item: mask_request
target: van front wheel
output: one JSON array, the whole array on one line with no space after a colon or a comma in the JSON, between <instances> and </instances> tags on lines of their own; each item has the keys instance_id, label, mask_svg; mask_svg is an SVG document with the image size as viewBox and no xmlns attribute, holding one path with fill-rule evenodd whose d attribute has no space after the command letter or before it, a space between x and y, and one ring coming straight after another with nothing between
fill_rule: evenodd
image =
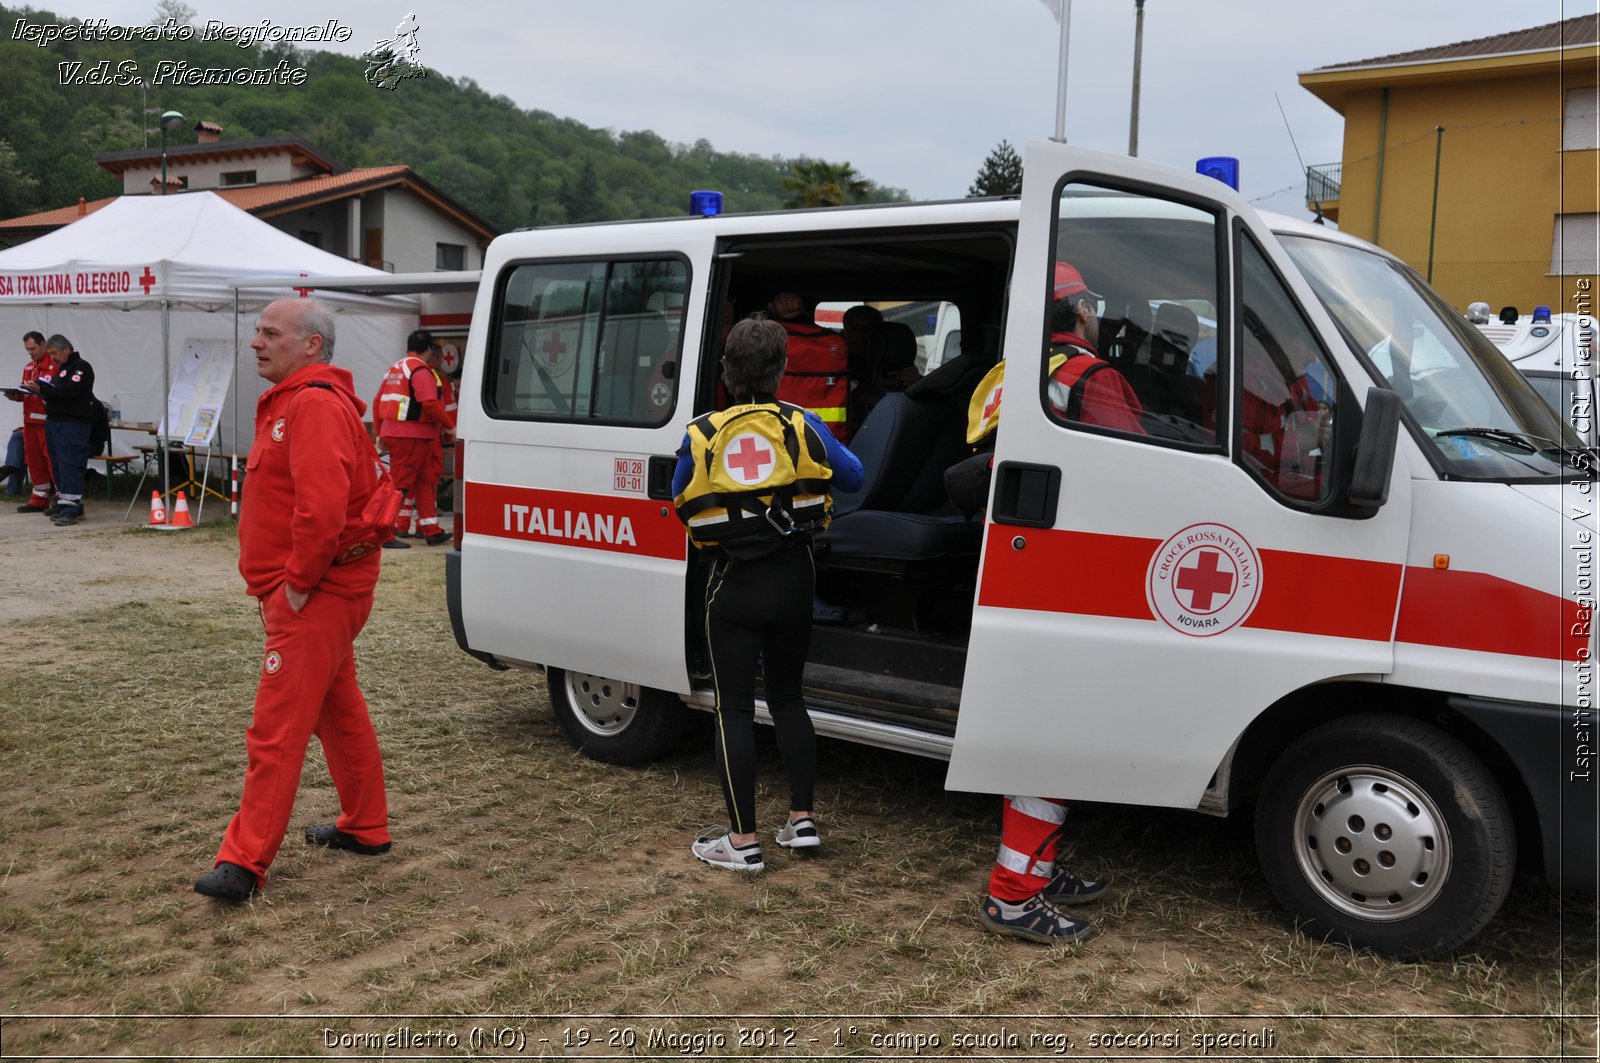
<instances>
[{"instance_id":1,"label":"van front wheel","mask_svg":"<svg viewBox=\"0 0 1600 1063\"><path fill-rule=\"evenodd\" d=\"M550 668L546 670L550 701L558 723L573 746L592 759L611 764L626 765L644 763L665 754L675 745L682 732L685 710L680 700L667 692L586 673Z\"/></svg>"},{"instance_id":2,"label":"van front wheel","mask_svg":"<svg viewBox=\"0 0 1600 1063\"><path fill-rule=\"evenodd\" d=\"M1508 893L1515 860L1515 833L1506 799L1483 763L1459 741L1434 727L1404 718L1370 715L1335 721L1301 736L1284 751L1267 775L1258 804L1255 828L1258 857L1274 894L1307 933L1402 958L1438 955L1465 943L1489 922Z\"/></svg>"}]
</instances>

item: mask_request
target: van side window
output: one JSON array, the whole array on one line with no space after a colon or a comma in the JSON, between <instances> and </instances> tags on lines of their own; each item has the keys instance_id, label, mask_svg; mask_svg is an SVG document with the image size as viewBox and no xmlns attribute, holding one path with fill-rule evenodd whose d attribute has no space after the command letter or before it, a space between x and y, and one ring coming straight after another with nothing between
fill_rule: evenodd
<instances>
[{"instance_id":1,"label":"van side window","mask_svg":"<svg viewBox=\"0 0 1600 1063\"><path fill-rule=\"evenodd\" d=\"M1315 502L1325 498L1331 486L1326 474L1332 455L1332 429L1337 390L1336 374L1316 335L1262 253L1250 239L1241 240L1243 310L1240 324L1242 388L1238 419L1238 452L1240 462L1268 485L1294 501Z\"/></svg>"},{"instance_id":2,"label":"van side window","mask_svg":"<svg viewBox=\"0 0 1600 1063\"><path fill-rule=\"evenodd\" d=\"M1155 443L1217 449L1218 394L1203 387L1203 370L1217 364L1219 221L1214 214L1191 205L1069 182L1057 200L1057 238L1046 324L1047 411L1060 422L1136 435Z\"/></svg>"},{"instance_id":3,"label":"van side window","mask_svg":"<svg viewBox=\"0 0 1600 1063\"><path fill-rule=\"evenodd\" d=\"M677 259L631 261L539 262L520 265L505 275L488 347L485 403L490 416L657 426L671 420L676 400L688 274L687 264Z\"/></svg>"}]
</instances>

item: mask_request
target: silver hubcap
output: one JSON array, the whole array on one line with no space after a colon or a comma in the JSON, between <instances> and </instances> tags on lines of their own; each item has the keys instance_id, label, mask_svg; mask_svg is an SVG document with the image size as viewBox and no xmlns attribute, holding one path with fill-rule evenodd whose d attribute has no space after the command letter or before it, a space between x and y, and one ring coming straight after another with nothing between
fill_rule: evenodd
<instances>
[{"instance_id":1,"label":"silver hubcap","mask_svg":"<svg viewBox=\"0 0 1600 1063\"><path fill-rule=\"evenodd\" d=\"M567 672L565 676L566 697L579 723L588 731L599 736L614 736L626 730L632 724L640 704L640 686L584 673Z\"/></svg>"},{"instance_id":2,"label":"silver hubcap","mask_svg":"<svg viewBox=\"0 0 1600 1063\"><path fill-rule=\"evenodd\" d=\"M1442 891L1451 866L1450 838L1442 813L1424 791L1402 775L1380 768L1365 766L1342 769L1325 775L1308 789L1296 810L1294 848L1300 869L1310 883L1326 901L1343 912L1370 920L1389 921L1413 916L1431 904Z\"/></svg>"}]
</instances>

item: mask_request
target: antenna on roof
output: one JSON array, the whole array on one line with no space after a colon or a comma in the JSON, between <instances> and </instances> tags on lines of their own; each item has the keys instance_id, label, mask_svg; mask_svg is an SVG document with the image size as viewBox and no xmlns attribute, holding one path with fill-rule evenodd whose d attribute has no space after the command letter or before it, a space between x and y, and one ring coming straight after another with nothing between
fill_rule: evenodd
<instances>
[{"instance_id":1,"label":"antenna on roof","mask_svg":"<svg viewBox=\"0 0 1600 1063\"><path fill-rule=\"evenodd\" d=\"M1283 108L1278 93L1274 92L1274 98L1277 103L1303 176L1309 173L1299 152L1298 147L1287 119L1286 113ZM1320 203L1315 197L1309 197L1314 211L1316 224L1322 225L1326 224ZM1307 184L1309 193L1309 180Z\"/></svg>"}]
</instances>

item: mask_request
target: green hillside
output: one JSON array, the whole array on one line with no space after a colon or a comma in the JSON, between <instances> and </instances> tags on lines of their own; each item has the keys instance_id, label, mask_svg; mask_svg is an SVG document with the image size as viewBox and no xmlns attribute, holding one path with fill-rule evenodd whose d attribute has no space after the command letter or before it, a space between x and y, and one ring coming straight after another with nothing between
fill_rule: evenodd
<instances>
[{"instance_id":1,"label":"green hillside","mask_svg":"<svg viewBox=\"0 0 1600 1063\"><path fill-rule=\"evenodd\" d=\"M489 95L468 78L451 78L433 70L388 92L369 85L362 60L307 47L260 45L245 50L227 41L179 40L53 40L43 47L17 25L79 27L84 23L48 11L0 5L0 65L7 83L0 113L0 217L12 217L115 194L121 183L94 164L96 153L141 147L156 113L172 110L225 126L224 139L296 135L347 167L408 164L429 181L502 230L566 222L683 214L691 188L723 190L729 210L765 210L837 197L850 202L905 199L904 191L860 180L846 164L722 152L704 138L691 145L669 143L649 130L612 133ZM160 62L205 68L305 71L302 84L194 85L175 83L174 66L165 67L167 84L139 86L134 77L152 81ZM195 134L184 128L170 142L191 144Z\"/></svg>"}]
</instances>

